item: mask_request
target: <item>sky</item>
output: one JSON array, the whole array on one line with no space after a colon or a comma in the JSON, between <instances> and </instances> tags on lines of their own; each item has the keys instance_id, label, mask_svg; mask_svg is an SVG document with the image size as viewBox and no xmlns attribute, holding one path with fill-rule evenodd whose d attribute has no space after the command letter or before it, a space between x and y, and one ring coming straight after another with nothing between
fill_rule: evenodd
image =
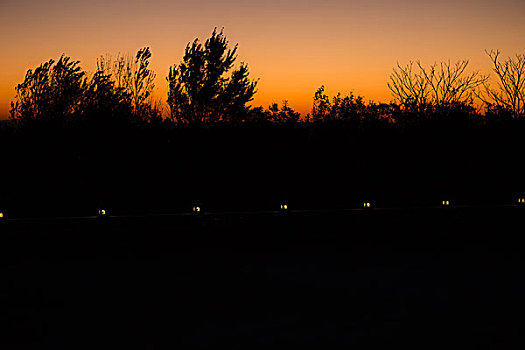
<instances>
[{"instance_id":1,"label":"sky","mask_svg":"<svg viewBox=\"0 0 525 350\"><path fill-rule=\"evenodd\" d=\"M525 52L525 0L322 0L196 0L188 1L166 0L0 0L0 40L2 51L0 58L0 120L8 117L9 105L15 94L14 87L24 79L25 72L52 58L56 59L63 53L80 62L84 70L92 73L99 55L134 54L140 48L149 46L152 52L151 67L157 73L156 94L163 102L167 97L167 84L165 79L171 65L179 63L187 43L197 38L204 41L216 27L223 29L231 45L238 43L238 62L248 63L251 77L259 80L258 91L252 105L266 107L272 103L288 100L291 107L304 114L310 112L315 90L324 84L329 95L353 92L368 100L389 102L392 98L387 83L393 67L420 59L424 65L446 60L470 59L469 69L490 73L490 62L484 50L499 49L505 57Z\"/></svg>"}]
</instances>

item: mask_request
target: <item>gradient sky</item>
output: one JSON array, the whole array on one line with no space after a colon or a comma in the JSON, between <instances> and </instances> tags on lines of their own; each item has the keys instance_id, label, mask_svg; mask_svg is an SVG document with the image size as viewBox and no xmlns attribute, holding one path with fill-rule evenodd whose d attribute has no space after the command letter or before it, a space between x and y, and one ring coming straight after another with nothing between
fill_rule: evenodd
<instances>
[{"instance_id":1,"label":"gradient sky","mask_svg":"<svg viewBox=\"0 0 525 350\"><path fill-rule=\"evenodd\" d=\"M14 95L14 86L22 81L26 71L51 58L58 58L62 52L81 62L84 69L93 72L97 56L104 54L134 53L141 47L150 46L153 55L150 63L157 74L157 95L165 102L167 91L165 79L170 65L180 62L186 44L198 37L205 40L215 27L223 28L231 44L239 43L239 60L248 63L252 77L260 79L256 100L251 104L264 106L287 99L292 107L303 113L310 112L313 93L323 83L329 94L352 91L365 96L366 100L389 101L391 96L386 84L392 69L398 61L403 64L420 58L425 65L441 60L469 58L471 69L490 73L490 63L483 50L500 49L504 57L525 52L525 0L322 0L195 0L191 1L161 0L54 0L0 0L0 40L2 47L0 58L0 119L7 119L10 102Z\"/></svg>"}]
</instances>

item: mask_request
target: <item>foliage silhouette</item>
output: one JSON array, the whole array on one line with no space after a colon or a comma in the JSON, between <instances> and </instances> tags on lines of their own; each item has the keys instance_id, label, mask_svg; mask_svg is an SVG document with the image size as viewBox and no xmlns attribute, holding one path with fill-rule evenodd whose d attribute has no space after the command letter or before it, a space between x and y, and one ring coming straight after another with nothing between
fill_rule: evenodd
<instances>
[{"instance_id":1,"label":"foliage silhouette","mask_svg":"<svg viewBox=\"0 0 525 350\"><path fill-rule=\"evenodd\" d=\"M249 107L247 103L251 101L256 91L256 81L250 81L247 65L242 63L238 69L232 71L230 77L225 75L232 69L236 59L237 45L232 49L228 49L228 42L222 31L218 33L215 29L204 45L197 39L192 43L188 43L182 62L171 67L167 79L169 85L168 98L167 102L171 112L171 117L174 121L186 123L205 123L221 121L239 121L246 117Z\"/></svg>"},{"instance_id":2,"label":"foliage silhouette","mask_svg":"<svg viewBox=\"0 0 525 350\"><path fill-rule=\"evenodd\" d=\"M279 107L279 104L275 103L271 105L266 113L266 118L270 121L276 123L298 123L301 117L300 113L295 111L289 104L287 100L284 100L281 107Z\"/></svg>"},{"instance_id":3,"label":"foliage silhouette","mask_svg":"<svg viewBox=\"0 0 525 350\"><path fill-rule=\"evenodd\" d=\"M33 71L28 69L25 77L24 82L16 86L16 101L11 103L11 118L22 124L26 124L37 121L45 121L49 123L61 123L78 112L83 92L85 88L85 74L79 65L79 61L73 61L68 57L62 55L58 61L50 60L42 64Z\"/></svg>"},{"instance_id":4,"label":"foliage silhouette","mask_svg":"<svg viewBox=\"0 0 525 350\"><path fill-rule=\"evenodd\" d=\"M86 88L83 94L81 114L82 121L97 122L97 124L101 124L114 122L118 120L128 120L132 114L132 106L130 102L129 95L124 89L116 87L114 81L111 80L111 76L100 70L98 70L87 83Z\"/></svg>"},{"instance_id":5,"label":"foliage silhouette","mask_svg":"<svg viewBox=\"0 0 525 350\"><path fill-rule=\"evenodd\" d=\"M151 53L149 47L139 49L135 57L119 55L114 60L109 56L103 57L102 55L97 61L97 65L98 71L102 72L109 77L113 81L116 88L124 93L128 98L133 110L133 114L139 119L160 118L160 109L154 101L152 96L155 86L156 73L149 68Z\"/></svg>"},{"instance_id":6,"label":"foliage silhouette","mask_svg":"<svg viewBox=\"0 0 525 350\"><path fill-rule=\"evenodd\" d=\"M149 122L161 120L161 110L151 97L154 87L155 74L149 67L150 51L147 47L138 51L134 60L119 55L116 61L101 57L97 62L97 71L90 76L79 66L80 61L72 61L70 57L62 55L58 61L50 60L42 64L34 70L28 70L23 83L16 86L16 92L15 101L11 103L10 115L12 120L25 127L31 127L36 124L50 126L64 126L69 123L88 122L96 122L102 125L136 122Z\"/></svg>"},{"instance_id":7,"label":"foliage silhouette","mask_svg":"<svg viewBox=\"0 0 525 350\"><path fill-rule=\"evenodd\" d=\"M363 101L365 99L361 96L355 96L352 92L343 98L340 92L330 100L328 96L324 92L326 87L322 86L315 92L313 102L312 117L313 121L332 121L337 120L354 121L358 121L361 119L366 117L367 111L367 107Z\"/></svg>"}]
</instances>

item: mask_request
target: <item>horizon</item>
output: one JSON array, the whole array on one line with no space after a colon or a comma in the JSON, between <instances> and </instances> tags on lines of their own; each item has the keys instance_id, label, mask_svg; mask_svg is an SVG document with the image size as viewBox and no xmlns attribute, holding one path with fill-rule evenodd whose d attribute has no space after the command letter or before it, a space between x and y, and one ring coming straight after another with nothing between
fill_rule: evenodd
<instances>
[{"instance_id":1,"label":"horizon","mask_svg":"<svg viewBox=\"0 0 525 350\"><path fill-rule=\"evenodd\" d=\"M500 49L504 58L523 52L525 48L525 23L518 18L525 12L525 2L508 0L498 4L483 0L454 2L408 1L387 2L382 0L345 2L341 0L331 0L320 5L310 1L230 1L220 4L205 0L190 4L160 0L147 3L138 0L118 1L108 4L98 1L87 4L77 1L50 1L45 4L34 0L0 2L0 37L5 44L5 51L12 54L0 57L0 120L8 119L15 86L23 81L26 71L50 59L58 59L62 53L80 62L82 69L92 73L98 57L105 55L134 54L140 48L149 46L152 52L151 67L157 73L155 95L165 105L167 94L166 77L170 66L180 63L186 44L197 38L204 42L215 28L222 28L231 46L239 44L237 64L244 62L248 64L251 79L259 80L256 96L250 105L264 107L287 100L290 106L303 115L311 112L313 96L318 87L324 85L329 96L351 92L364 97L365 101L388 102L394 99L386 85L397 62L402 65L418 60L427 65L440 61L470 59L468 70L491 74L491 64L484 50ZM80 12L83 16L70 16Z\"/></svg>"}]
</instances>

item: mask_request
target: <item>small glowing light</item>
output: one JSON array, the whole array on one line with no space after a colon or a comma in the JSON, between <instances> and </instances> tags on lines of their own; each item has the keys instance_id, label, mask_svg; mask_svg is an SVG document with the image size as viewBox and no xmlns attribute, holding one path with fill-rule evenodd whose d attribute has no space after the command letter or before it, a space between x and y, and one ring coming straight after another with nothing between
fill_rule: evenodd
<instances>
[{"instance_id":1,"label":"small glowing light","mask_svg":"<svg viewBox=\"0 0 525 350\"><path fill-rule=\"evenodd\" d=\"M448 200L443 200L442 203L443 206L450 206L450 201Z\"/></svg>"},{"instance_id":2,"label":"small glowing light","mask_svg":"<svg viewBox=\"0 0 525 350\"><path fill-rule=\"evenodd\" d=\"M280 208L282 209L280 210L288 210L288 208L287 204L281 204Z\"/></svg>"},{"instance_id":3,"label":"small glowing light","mask_svg":"<svg viewBox=\"0 0 525 350\"><path fill-rule=\"evenodd\" d=\"M106 211L103 209L102 209L98 211L99 215L103 216L106 215Z\"/></svg>"},{"instance_id":4,"label":"small glowing light","mask_svg":"<svg viewBox=\"0 0 525 350\"><path fill-rule=\"evenodd\" d=\"M0 214L0 218L4 218L4 215L1 211Z\"/></svg>"},{"instance_id":5,"label":"small glowing light","mask_svg":"<svg viewBox=\"0 0 525 350\"><path fill-rule=\"evenodd\" d=\"M371 206L372 205L368 202L364 202L363 205L364 208L370 208Z\"/></svg>"},{"instance_id":6,"label":"small glowing light","mask_svg":"<svg viewBox=\"0 0 525 350\"><path fill-rule=\"evenodd\" d=\"M195 206L194 208L193 206L193 212L201 212L201 208L199 206Z\"/></svg>"}]
</instances>

